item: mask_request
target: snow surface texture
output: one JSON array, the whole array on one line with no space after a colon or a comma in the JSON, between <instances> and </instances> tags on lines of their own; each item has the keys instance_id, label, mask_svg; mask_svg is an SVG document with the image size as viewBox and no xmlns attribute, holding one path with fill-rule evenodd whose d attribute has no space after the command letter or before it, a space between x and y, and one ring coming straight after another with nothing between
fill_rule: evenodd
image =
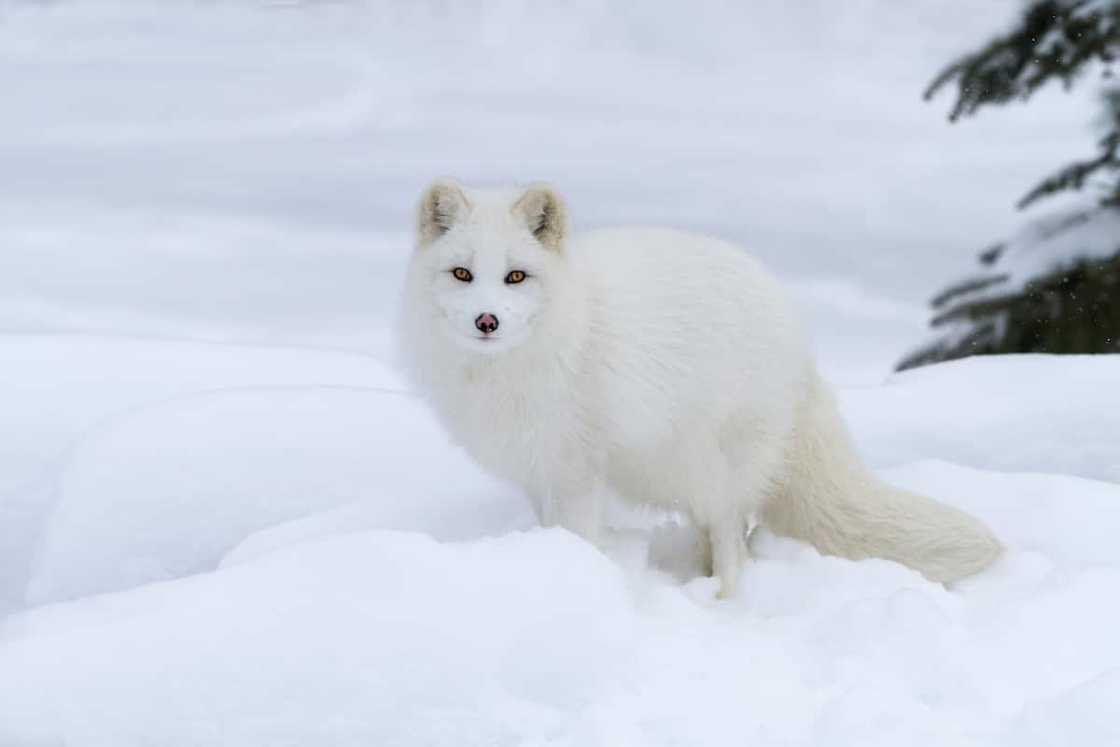
<instances>
[{"instance_id":1,"label":"snow surface texture","mask_svg":"<svg viewBox=\"0 0 1120 747\"><path fill-rule=\"evenodd\" d=\"M134 745L417 744L904 744L1051 745L1055 736L1075 732L1084 744L1106 744L1120 735L1110 713L1120 693L1120 608L1114 592L1120 582L1120 487L1083 476L1115 476L1120 407L1112 406L1120 359L1031 357L964 361L893 376L885 386L849 392L844 405L862 444L890 480L975 512L995 527L1011 550L996 568L949 591L889 562L825 559L806 546L760 533L753 539L757 556L732 603L716 602L713 581L646 563L646 535L635 534L609 557L563 531L535 529L523 498L483 476L448 444L425 411L375 364L360 372L353 358L305 351L300 384L217 387L123 409L87 432L55 467L55 503L31 575L31 602L75 599L10 615L0 629L0 744ZM136 343L87 339L83 344L98 360L124 359L134 385L226 372L267 381L279 363L264 351L239 347ZM1035 386L1065 380L1101 406L1092 417L1076 401L1041 403ZM84 386L59 376L51 396L78 396ZM6 347L48 347L58 339L7 339ZM40 367L38 379L22 383L22 400L53 373ZM935 405L959 401L960 423ZM972 468L923 458L918 455L957 458ZM1068 443L1094 447L1079 456Z\"/></svg>"},{"instance_id":2,"label":"snow surface texture","mask_svg":"<svg viewBox=\"0 0 1120 747\"><path fill-rule=\"evenodd\" d=\"M1120 210L1108 208L1093 208L1058 213L1030 222L1008 241L1001 244L996 258L984 268L984 272L968 280L969 285L975 283L980 289L959 296L953 303L973 303L1019 293L1033 280L1068 269L1081 261L1109 259L1120 252Z\"/></svg>"},{"instance_id":3,"label":"snow surface texture","mask_svg":"<svg viewBox=\"0 0 1120 747\"><path fill-rule=\"evenodd\" d=\"M410 3L3 3L0 8L0 435L0 747L371 745L1100 745L1120 742L1115 712L1120 698L1120 404L1118 359L1026 357L962 361L881 379L924 322L921 300L985 240L1013 225L1008 201L1049 165L1080 149L1088 112L1044 96L1026 117L1012 110L952 129L917 94L944 60L995 29L1019 3L853 1L658 4ZM562 531L537 529L525 500L466 461L391 371L387 330L408 245L412 203L424 182L442 171L473 181L551 178L561 185L581 225L639 221L700 228L745 242L789 281L809 312L827 374L846 385L840 403L867 458L888 479L980 514L1010 547L998 567L949 591L887 561L844 562L760 531L737 599L723 604L698 571L690 529L619 511L625 532L606 555Z\"/></svg>"}]
</instances>

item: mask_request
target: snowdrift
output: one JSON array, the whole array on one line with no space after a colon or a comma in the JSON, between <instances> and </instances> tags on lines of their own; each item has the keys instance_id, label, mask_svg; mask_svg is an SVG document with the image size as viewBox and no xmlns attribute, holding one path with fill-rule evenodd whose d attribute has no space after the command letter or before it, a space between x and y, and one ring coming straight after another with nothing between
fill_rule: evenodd
<instances>
[{"instance_id":1,"label":"snowdrift","mask_svg":"<svg viewBox=\"0 0 1120 747\"><path fill-rule=\"evenodd\" d=\"M1120 483L1120 370L1116 356L1065 356L1025 355L970 358L906 372L889 378L883 386L842 390L841 406L864 452L876 466L888 466L925 458L934 458L982 468L1004 471L1059 472Z\"/></svg>"},{"instance_id":2,"label":"snowdrift","mask_svg":"<svg viewBox=\"0 0 1120 747\"><path fill-rule=\"evenodd\" d=\"M950 591L890 562L826 559L804 545L760 533L737 601L718 603L709 578L679 578L646 561L648 536L638 535L608 557L564 531L537 529L517 492L477 472L385 368L365 358L307 351L85 339L65 344L99 362L105 396L93 396L78 368L45 365L59 338L3 338L0 349L26 368L4 395L40 425L18 448L41 455L42 476L50 490L6 492L21 497L29 536L20 578L5 579L22 610L9 615L0 626L0 745L522 744L899 744L1049 745L1068 735L1087 745L1120 739L1111 711L1120 698L1120 546L1120 486L1099 480L1115 475L1120 407L1114 407L1120 360L1030 357L967 361L894 376L884 386L845 392L845 410L864 449L889 480L973 511L992 524L1010 549L998 566ZM101 402L80 415L52 403ZM4 443L31 418L15 418Z\"/></svg>"}]
</instances>

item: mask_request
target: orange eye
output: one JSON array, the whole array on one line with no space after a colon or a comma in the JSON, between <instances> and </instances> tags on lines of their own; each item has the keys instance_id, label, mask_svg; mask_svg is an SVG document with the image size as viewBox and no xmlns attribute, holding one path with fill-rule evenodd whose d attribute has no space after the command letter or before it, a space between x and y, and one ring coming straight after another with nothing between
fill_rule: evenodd
<instances>
[{"instance_id":1,"label":"orange eye","mask_svg":"<svg viewBox=\"0 0 1120 747\"><path fill-rule=\"evenodd\" d=\"M505 283L510 284L517 284L523 282L527 276L525 272L518 270L514 270L507 274L505 278Z\"/></svg>"},{"instance_id":2,"label":"orange eye","mask_svg":"<svg viewBox=\"0 0 1120 747\"><path fill-rule=\"evenodd\" d=\"M473 276L471 272L465 268L457 267L451 270L452 275L458 280L462 282L472 282Z\"/></svg>"}]
</instances>

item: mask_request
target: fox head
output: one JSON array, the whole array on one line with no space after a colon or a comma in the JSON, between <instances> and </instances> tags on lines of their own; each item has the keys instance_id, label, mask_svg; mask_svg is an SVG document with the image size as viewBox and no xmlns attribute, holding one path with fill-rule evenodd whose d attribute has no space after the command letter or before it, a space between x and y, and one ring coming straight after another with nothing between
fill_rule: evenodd
<instances>
[{"instance_id":1,"label":"fox head","mask_svg":"<svg viewBox=\"0 0 1120 747\"><path fill-rule=\"evenodd\" d=\"M414 334L441 334L462 349L485 356L504 352L521 346L546 326L550 302L555 299L564 268L567 233L566 210L559 196L546 185L533 185L520 192L469 190L451 180L440 180L431 185L422 196L418 210L417 245L410 265L411 307L406 313L427 317L423 330L413 325Z\"/></svg>"}]
</instances>

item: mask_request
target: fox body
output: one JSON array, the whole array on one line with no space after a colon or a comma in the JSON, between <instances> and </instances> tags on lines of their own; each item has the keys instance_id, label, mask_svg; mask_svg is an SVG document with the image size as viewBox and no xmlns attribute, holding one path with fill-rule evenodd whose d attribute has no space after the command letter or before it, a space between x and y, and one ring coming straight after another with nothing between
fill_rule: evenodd
<instances>
[{"instance_id":1,"label":"fox body","mask_svg":"<svg viewBox=\"0 0 1120 747\"><path fill-rule=\"evenodd\" d=\"M520 190L472 190L448 181L433 184L420 200L418 240L407 275L399 333L409 374L457 442L486 469L523 487L544 524L559 524L596 543L602 539L602 504L607 495L687 513L710 538L712 567L724 596L732 594L747 556L746 529L754 516L777 533L808 541L823 552L852 558L881 557L904 563L936 581L948 582L981 570L1000 553L1000 544L982 523L962 512L881 483L859 460L809 353L805 334L781 286L739 247L709 237L659 228L610 229L570 236L564 202L546 185Z\"/></svg>"}]
</instances>

